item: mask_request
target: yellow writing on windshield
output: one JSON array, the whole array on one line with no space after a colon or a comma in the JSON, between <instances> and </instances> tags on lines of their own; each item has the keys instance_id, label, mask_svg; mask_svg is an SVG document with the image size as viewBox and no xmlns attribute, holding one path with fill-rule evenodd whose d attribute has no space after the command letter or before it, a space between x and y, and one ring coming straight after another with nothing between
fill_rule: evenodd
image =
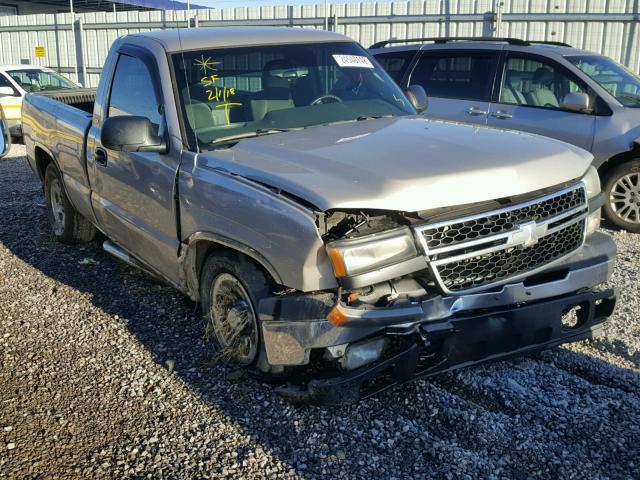
<instances>
[{"instance_id":1,"label":"yellow writing on windshield","mask_svg":"<svg viewBox=\"0 0 640 480\"><path fill-rule=\"evenodd\" d=\"M200 81L201 83L204 87L208 87L212 85L217 81L221 79L220 78L217 74L211 74L213 75L203 77Z\"/></svg>"},{"instance_id":2,"label":"yellow writing on windshield","mask_svg":"<svg viewBox=\"0 0 640 480\"><path fill-rule=\"evenodd\" d=\"M230 98L236 95L236 89L232 87L214 85L222 80L217 73L213 66L221 62L215 62L208 58L207 59L197 60L196 63L206 74L208 69L214 73L205 76L200 79L200 85L204 88L209 102L216 102L215 109L224 109L227 125L231 124L230 115L230 108L242 106L242 103L230 101Z\"/></svg>"},{"instance_id":3,"label":"yellow writing on windshield","mask_svg":"<svg viewBox=\"0 0 640 480\"><path fill-rule=\"evenodd\" d=\"M220 64L220 62L213 61L210 56L205 59L203 55L201 55L201 58L195 60L195 64L200 68L200 70L207 74L207 71L212 71L216 72L214 66Z\"/></svg>"},{"instance_id":4,"label":"yellow writing on windshield","mask_svg":"<svg viewBox=\"0 0 640 480\"><path fill-rule=\"evenodd\" d=\"M242 103L236 102L227 102L225 103L219 104L214 107L217 108L223 108L225 112L225 116L226 118L227 124L230 124L230 109L231 107L242 106Z\"/></svg>"},{"instance_id":5,"label":"yellow writing on windshield","mask_svg":"<svg viewBox=\"0 0 640 480\"><path fill-rule=\"evenodd\" d=\"M214 89L210 89L206 90L208 96L208 100L217 102L221 101L225 101L231 96L235 95L235 88L231 87L232 88L226 87L214 87Z\"/></svg>"}]
</instances>

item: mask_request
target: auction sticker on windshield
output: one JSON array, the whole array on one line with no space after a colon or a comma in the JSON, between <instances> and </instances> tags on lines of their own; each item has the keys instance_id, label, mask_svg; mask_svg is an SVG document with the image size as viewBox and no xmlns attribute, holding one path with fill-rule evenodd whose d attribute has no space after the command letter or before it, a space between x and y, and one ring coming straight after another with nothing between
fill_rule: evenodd
<instances>
[{"instance_id":1,"label":"auction sticker on windshield","mask_svg":"<svg viewBox=\"0 0 640 480\"><path fill-rule=\"evenodd\" d=\"M352 55L332 54L333 58L340 67L348 67L369 68L373 70L374 66L368 58L364 56Z\"/></svg>"}]
</instances>

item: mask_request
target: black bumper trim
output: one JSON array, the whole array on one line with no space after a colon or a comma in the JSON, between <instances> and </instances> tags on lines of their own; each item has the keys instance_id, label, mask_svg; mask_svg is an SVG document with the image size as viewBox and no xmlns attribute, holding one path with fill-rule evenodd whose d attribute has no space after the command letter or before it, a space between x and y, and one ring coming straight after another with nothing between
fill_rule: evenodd
<instances>
[{"instance_id":1,"label":"black bumper trim","mask_svg":"<svg viewBox=\"0 0 640 480\"><path fill-rule=\"evenodd\" d=\"M352 403L413 379L426 377L463 367L524 355L563 344L590 338L613 312L616 302L617 290L611 289L599 292L588 291L522 306L445 319L421 324L417 333L406 337L406 342L399 350L382 360L354 371L326 379L311 380L305 385L289 385L278 387L278 392L291 401L323 405ZM563 315L574 307L580 307L577 324L572 328L564 326L562 320Z\"/></svg>"}]
</instances>

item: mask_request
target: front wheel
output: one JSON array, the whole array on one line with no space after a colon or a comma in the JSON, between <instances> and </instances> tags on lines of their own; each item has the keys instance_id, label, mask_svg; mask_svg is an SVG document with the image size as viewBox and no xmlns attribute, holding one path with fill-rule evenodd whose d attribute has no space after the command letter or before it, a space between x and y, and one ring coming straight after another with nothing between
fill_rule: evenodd
<instances>
[{"instance_id":1,"label":"front wheel","mask_svg":"<svg viewBox=\"0 0 640 480\"><path fill-rule=\"evenodd\" d=\"M94 238L96 231L95 227L90 222L77 212L70 202L63 187L62 178L58 169L55 164L50 163L47 168L45 174L44 189L47 212L54 237L59 241L63 243L70 244L81 242L89 242Z\"/></svg>"},{"instance_id":2,"label":"front wheel","mask_svg":"<svg viewBox=\"0 0 640 480\"><path fill-rule=\"evenodd\" d=\"M257 313L257 306L260 300L273 294L274 286L270 278L252 262L239 255L228 252L214 251L206 260L201 270L200 293L201 304L205 325L205 337L210 343L214 358L232 366L243 367L254 365L265 373L274 372L274 368L268 364L263 344L259 319Z\"/></svg>"},{"instance_id":3,"label":"front wheel","mask_svg":"<svg viewBox=\"0 0 640 480\"><path fill-rule=\"evenodd\" d=\"M635 160L621 164L605 175L603 183L603 190L606 196L606 201L604 207L604 213L607 220L619 228L635 233L640 233L640 160Z\"/></svg>"}]
</instances>

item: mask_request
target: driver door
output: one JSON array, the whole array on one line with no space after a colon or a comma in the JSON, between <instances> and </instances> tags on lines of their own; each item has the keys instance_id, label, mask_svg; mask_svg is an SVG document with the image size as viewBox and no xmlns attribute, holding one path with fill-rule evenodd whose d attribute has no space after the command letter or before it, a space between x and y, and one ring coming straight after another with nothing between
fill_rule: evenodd
<instances>
[{"instance_id":1,"label":"driver door","mask_svg":"<svg viewBox=\"0 0 640 480\"><path fill-rule=\"evenodd\" d=\"M177 264L176 259L179 246L177 235L176 207L174 199L174 188L180 152L171 150L166 154L151 152L124 152L109 150L100 143L100 128L92 127L90 135L88 153L89 167L93 172L92 201L97 219L109 238L160 273L172 279L177 279ZM147 117L161 133L165 127L161 90L154 59L138 52L124 49L120 51L114 73L109 98L104 110L106 118L114 116L130 115Z\"/></svg>"}]
</instances>

